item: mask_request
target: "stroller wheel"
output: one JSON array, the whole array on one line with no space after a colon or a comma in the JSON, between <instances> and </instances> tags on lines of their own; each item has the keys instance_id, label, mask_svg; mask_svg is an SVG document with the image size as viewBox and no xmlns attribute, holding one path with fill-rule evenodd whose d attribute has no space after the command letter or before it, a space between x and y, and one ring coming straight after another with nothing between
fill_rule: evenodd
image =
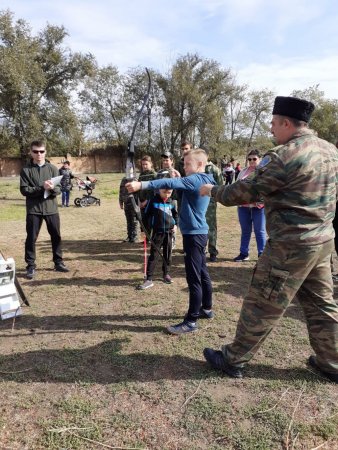
<instances>
[{"instance_id":1,"label":"stroller wheel","mask_svg":"<svg viewBox=\"0 0 338 450\"><path fill-rule=\"evenodd\" d=\"M80 205L78 206L83 207L89 206L88 205L87 198L84 198L80 199Z\"/></svg>"},{"instance_id":2,"label":"stroller wheel","mask_svg":"<svg viewBox=\"0 0 338 450\"><path fill-rule=\"evenodd\" d=\"M75 206L79 207L80 206L81 198L75 198L74 201Z\"/></svg>"}]
</instances>

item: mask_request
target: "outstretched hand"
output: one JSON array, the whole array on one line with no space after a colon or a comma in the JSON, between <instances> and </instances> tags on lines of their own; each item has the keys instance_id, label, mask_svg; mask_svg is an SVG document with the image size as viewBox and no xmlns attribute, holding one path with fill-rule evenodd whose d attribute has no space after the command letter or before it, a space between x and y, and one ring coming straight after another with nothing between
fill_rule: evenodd
<instances>
[{"instance_id":1,"label":"outstretched hand","mask_svg":"<svg viewBox=\"0 0 338 450\"><path fill-rule=\"evenodd\" d=\"M205 184L200 187L200 195L203 196L207 196L211 197L211 191L213 187L213 185L211 184Z\"/></svg>"},{"instance_id":2,"label":"outstretched hand","mask_svg":"<svg viewBox=\"0 0 338 450\"><path fill-rule=\"evenodd\" d=\"M127 182L125 186L129 194L130 193L131 193L139 191L141 188L141 182L135 181L131 181L133 182Z\"/></svg>"}]
</instances>

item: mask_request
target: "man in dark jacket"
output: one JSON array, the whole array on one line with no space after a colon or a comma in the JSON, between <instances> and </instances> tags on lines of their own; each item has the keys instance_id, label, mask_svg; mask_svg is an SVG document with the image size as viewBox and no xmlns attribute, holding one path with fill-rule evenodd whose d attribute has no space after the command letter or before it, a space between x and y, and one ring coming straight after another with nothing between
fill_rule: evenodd
<instances>
[{"instance_id":1,"label":"man in dark jacket","mask_svg":"<svg viewBox=\"0 0 338 450\"><path fill-rule=\"evenodd\" d=\"M26 226L27 236L25 244L25 260L27 264L27 278L32 279L35 274L36 265L35 262L36 256L35 245L43 220L45 220L51 239L53 255L53 259L56 271L65 272L69 271L63 262L61 246L60 221L56 197L60 192L60 186L57 180L51 180L59 175L57 167L46 161L46 150L44 142L39 140L31 142L30 151L31 160L22 170L20 174L20 193L26 197Z\"/></svg>"}]
</instances>

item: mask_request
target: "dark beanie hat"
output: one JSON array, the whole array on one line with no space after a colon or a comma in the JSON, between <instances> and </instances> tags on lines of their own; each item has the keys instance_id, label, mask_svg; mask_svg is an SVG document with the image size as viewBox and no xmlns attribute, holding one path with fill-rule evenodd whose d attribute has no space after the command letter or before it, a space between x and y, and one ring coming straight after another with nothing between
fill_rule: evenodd
<instances>
[{"instance_id":1,"label":"dark beanie hat","mask_svg":"<svg viewBox=\"0 0 338 450\"><path fill-rule=\"evenodd\" d=\"M288 97L278 96L275 98L274 107L272 113L274 115L280 115L285 116L306 122L310 120L311 115L315 108L313 103L305 100L294 97Z\"/></svg>"},{"instance_id":2,"label":"dark beanie hat","mask_svg":"<svg viewBox=\"0 0 338 450\"><path fill-rule=\"evenodd\" d=\"M166 158L173 159L173 154L171 152L167 151L166 151L162 153L161 156L162 158Z\"/></svg>"}]
</instances>

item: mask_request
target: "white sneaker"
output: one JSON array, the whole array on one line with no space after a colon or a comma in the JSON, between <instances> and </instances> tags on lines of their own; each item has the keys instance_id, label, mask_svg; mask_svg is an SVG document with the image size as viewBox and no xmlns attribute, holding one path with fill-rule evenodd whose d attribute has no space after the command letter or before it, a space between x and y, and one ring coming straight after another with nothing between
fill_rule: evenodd
<instances>
[{"instance_id":1,"label":"white sneaker","mask_svg":"<svg viewBox=\"0 0 338 450\"><path fill-rule=\"evenodd\" d=\"M138 289L143 290L153 287L154 284L153 284L152 280L146 280L143 284L139 285Z\"/></svg>"}]
</instances>

